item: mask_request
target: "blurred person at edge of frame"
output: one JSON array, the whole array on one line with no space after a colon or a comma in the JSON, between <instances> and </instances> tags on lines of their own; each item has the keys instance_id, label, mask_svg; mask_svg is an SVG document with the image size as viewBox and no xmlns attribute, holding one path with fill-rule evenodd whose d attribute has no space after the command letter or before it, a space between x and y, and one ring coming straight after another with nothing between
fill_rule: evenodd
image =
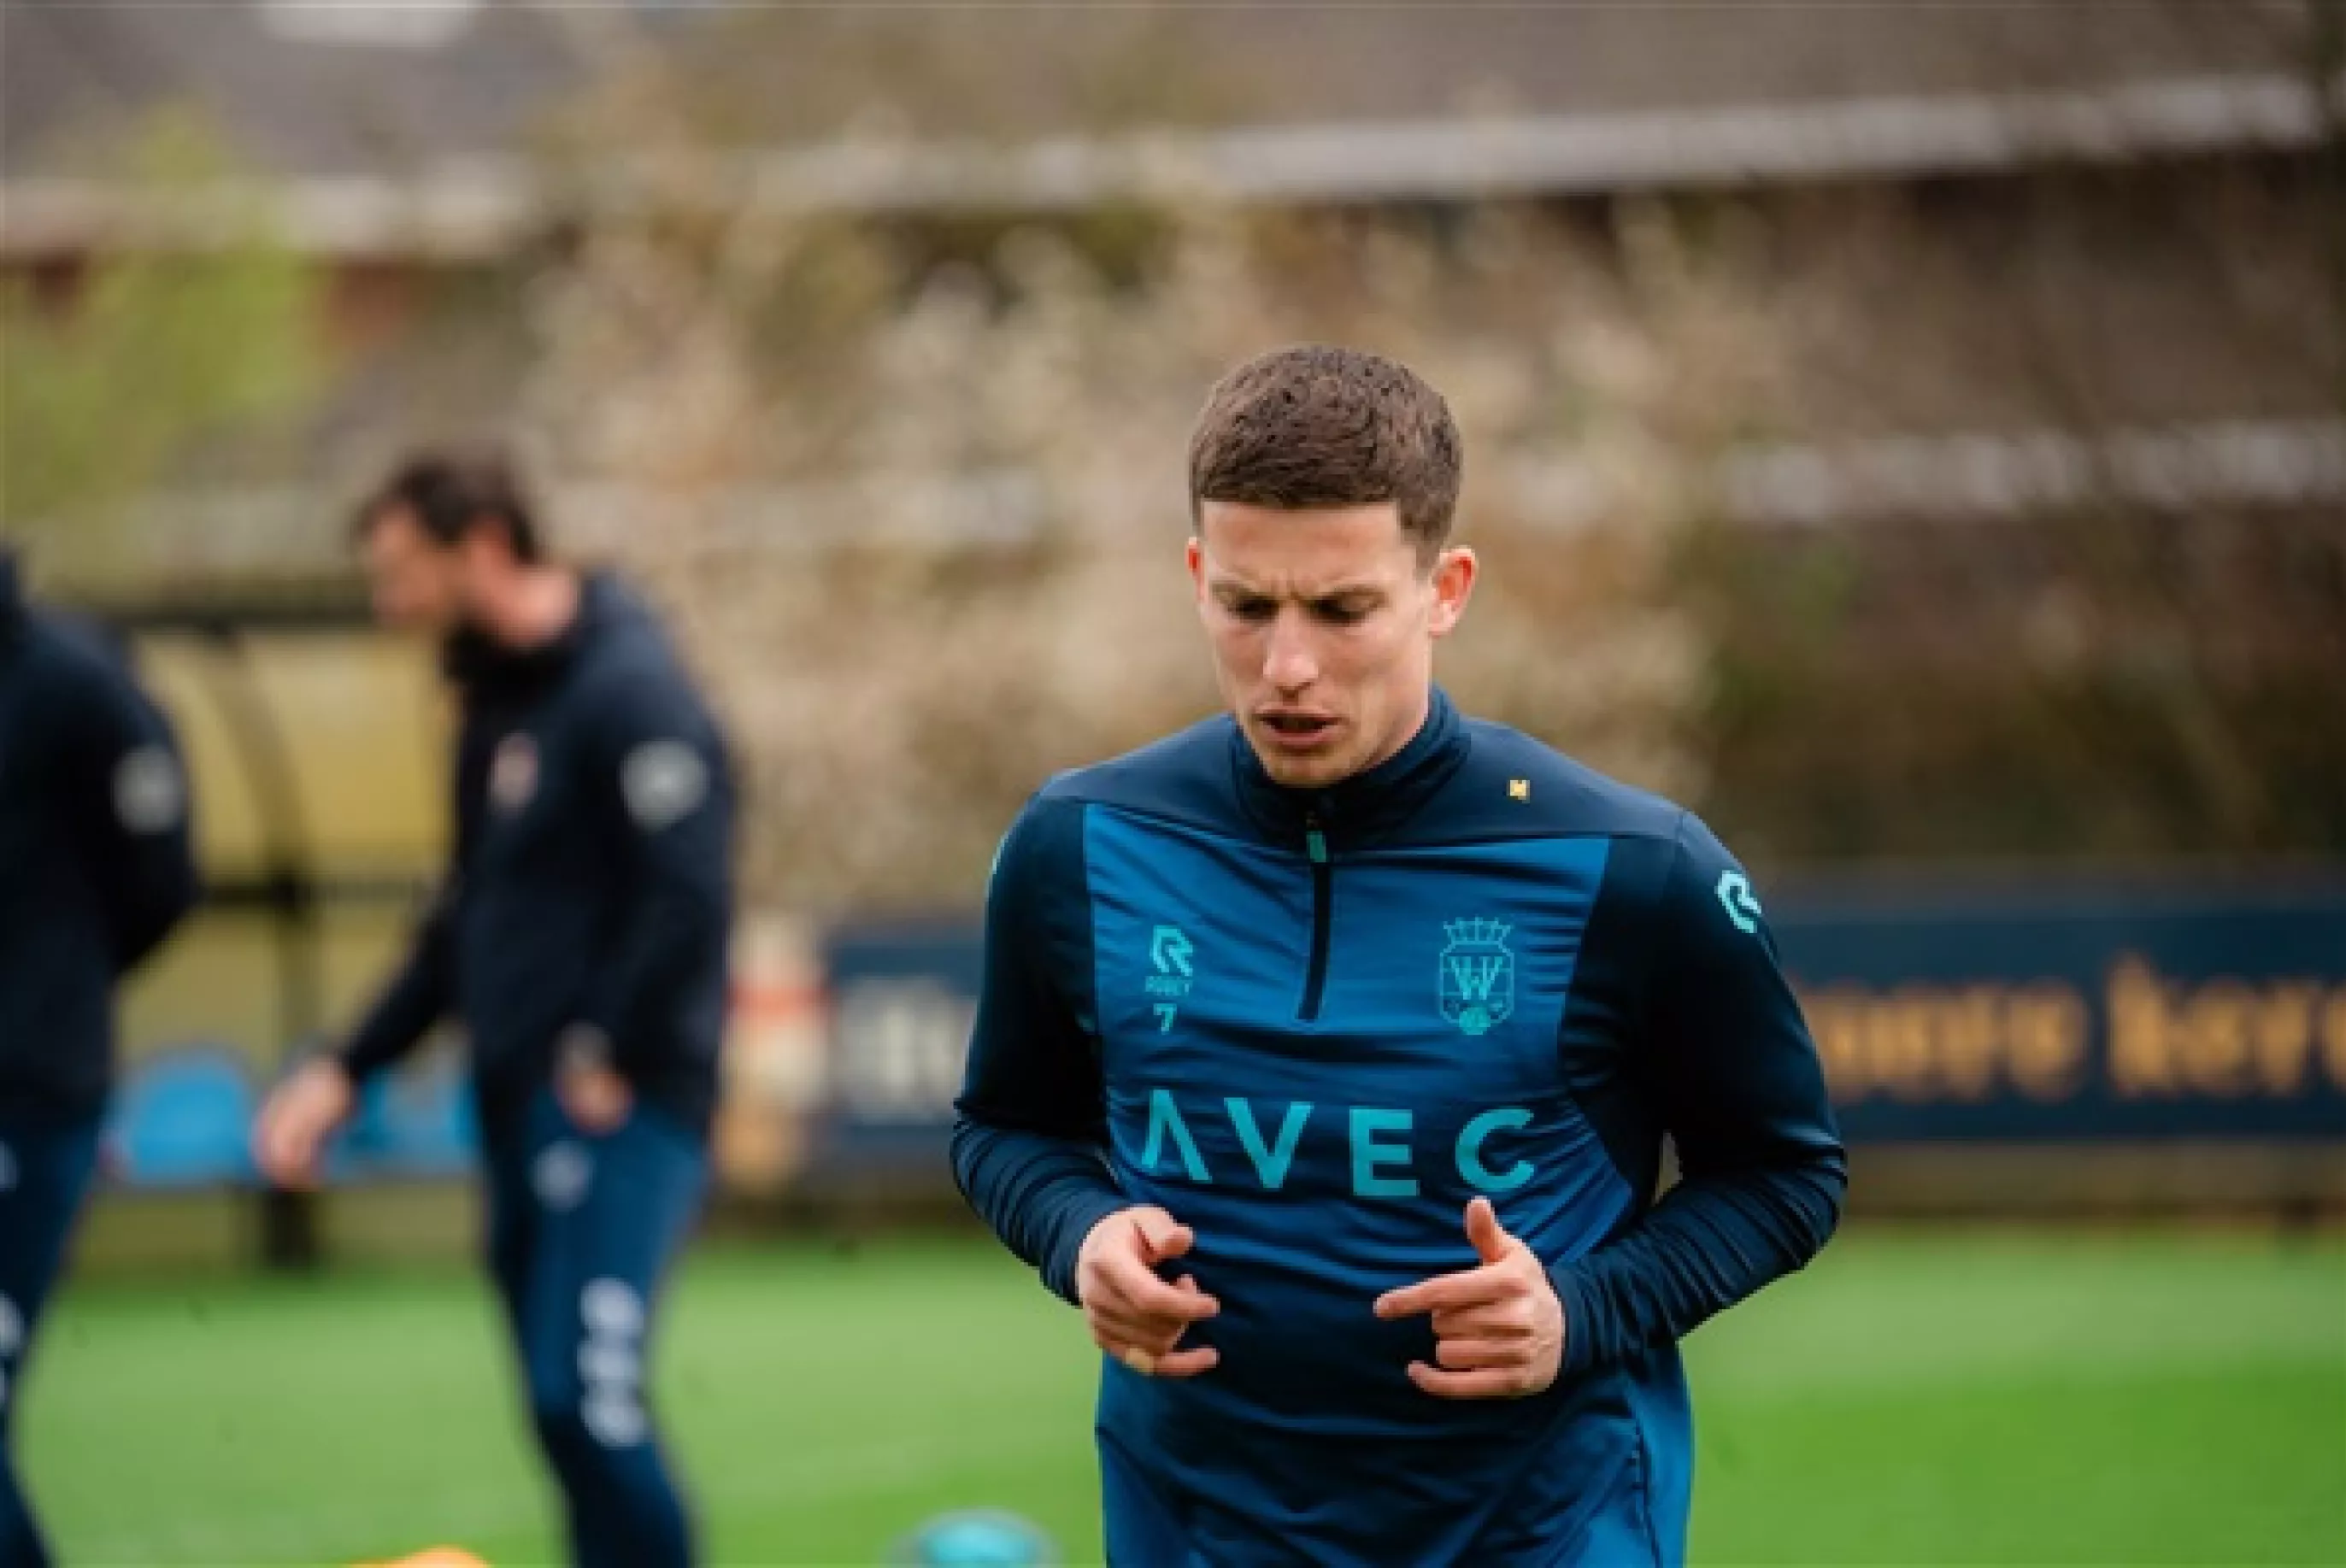
<instances>
[{"instance_id":1,"label":"blurred person at edge of frame","mask_svg":"<svg viewBox=\"0 0 2346 1568\"><path fill-rule=\"evenodd\" d=\"M27 601L15 555L0 545L0 1568L40 1568L51 1560L15 1471L10 1441L30 1344L97 1167L100 1131L115 1068L115 988L170 934L199 898L185 770L171 727L121 655L95 627Z\"/></svg>"}]
</instances>

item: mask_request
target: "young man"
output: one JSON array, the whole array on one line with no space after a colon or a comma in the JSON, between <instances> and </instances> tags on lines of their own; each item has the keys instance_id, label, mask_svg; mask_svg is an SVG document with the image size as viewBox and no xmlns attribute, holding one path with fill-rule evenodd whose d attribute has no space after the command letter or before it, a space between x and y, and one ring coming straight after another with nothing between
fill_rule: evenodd
<instances>
[{"instance_id":1,"label":"young man","mask_svg":"<svg viewBox=\"0 0 2346 1568\"><path fill-rule=\"evenodd\" d=\"M280 1185L313 1183L323 1140L351 1112L358 1086L407 1052L444 1014L467 1032L486 1164L489 1266L506 1307L541 1446L561 1488L575 1563L653 1568L692 1560L689 1521L647 1415L642 1390L658 1292L701 1206L726 996L733 791L719 731L644 605L609 576L579 575L543 559L530 506L496 459L424 456L402 468L361 511L358 530L380 619L440 634L464 708L454 767L455 840L446 879L399 973L341 1052L306 1064L270 1098L255 1133L259 1163Z\"/></svg>"},{"instance_id":2,"label":"young man","mask_svg":"<svg viewBox=\"0 0 2346 1568\"><path fill-rule=\"evenodd\" d=\"M14 1469L9 1439L26 1355L93 1173L113 1068L115 985L158 947L197 900L183 769L169 725L96 631L26 603L15 558L0 548L0 1568L34 1568L50 1560Z\"/></svg>"},{"instance_id":3,"label":"young man","mask_svg":"<svg viewBox=\"0 0 2346 1568\"><path fill-rule=\"evenodd\" d=\"M1138 1568L1180 1563L1619 1564L1682 1559L1693 1452L1677 1339L1816 1253L1835 1225L1845 1171L1817 1059L1745 874L1688 812L1603 778L1513 730L1462 718L1431 682L1433 644L1458 625L1478 570L1472 554L1446 545L1460 479L1461 441L1442 398L1402 365L1345 350L1302 347L1249 362L1213 390L1190 444L1190 571L1229 714L1046 787L1008 833L989 894L984 983L953 1151L958 1181L1007 1245L1082 1311L1106 1360L1096 1420L1109 1560ZM1664 1136L1675 1141L1683 1179L1654 1202Z\"/></svg>"}]
</instances>

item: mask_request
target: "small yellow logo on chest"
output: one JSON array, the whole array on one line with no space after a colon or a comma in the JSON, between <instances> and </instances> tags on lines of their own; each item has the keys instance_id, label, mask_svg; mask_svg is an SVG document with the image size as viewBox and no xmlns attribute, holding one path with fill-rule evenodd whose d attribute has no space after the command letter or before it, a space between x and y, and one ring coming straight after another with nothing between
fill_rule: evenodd
<instances>
[{"instance_id":1,"label":"small yellow logo on chest","mask_svg":"<svg viewBox=\"0 0 2346 1568\"><path fill-rule=\"evenodd\" d=\"M1511 799L1519 801L1528 801L1531 790L1530 779L1519 778L1509 780L1508 794Z\"/></svg>"}]
</instances>

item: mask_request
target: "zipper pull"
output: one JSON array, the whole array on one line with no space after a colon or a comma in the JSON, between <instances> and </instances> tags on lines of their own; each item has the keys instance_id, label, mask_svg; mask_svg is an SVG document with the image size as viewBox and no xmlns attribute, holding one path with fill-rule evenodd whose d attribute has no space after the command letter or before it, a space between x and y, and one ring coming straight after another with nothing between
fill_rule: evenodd
<instances>
[{"instance_id":1,"label":"zipper pull","mask_svg":"<svg viewBox=\"0 0 2346 1568\"><path fill-rule=\"evenodd\" d=\"M1319 816L1315 813L1306 815L1305 822L1307 852L1311 862L1315 864L1326 864L1328 860L1328 850Z\"/></svg>"}]
</instances>

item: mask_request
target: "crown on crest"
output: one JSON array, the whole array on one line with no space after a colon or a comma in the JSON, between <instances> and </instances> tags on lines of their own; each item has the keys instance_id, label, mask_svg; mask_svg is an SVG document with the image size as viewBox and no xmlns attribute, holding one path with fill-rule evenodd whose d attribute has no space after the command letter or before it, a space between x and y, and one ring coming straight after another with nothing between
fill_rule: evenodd
<instances>
[{"instance_id":1,"label":"crown on crest","mask_svg":"<svg viewBox=\"0 0 2346 1568\"><path fill-rule=\"evenodd\" d=\"M1512 930L1511 926L1496 919L1477 918L1446 921L1443 929L1453 946L1494 947L1503 945Z\"/></svg>"}]
</instances>

